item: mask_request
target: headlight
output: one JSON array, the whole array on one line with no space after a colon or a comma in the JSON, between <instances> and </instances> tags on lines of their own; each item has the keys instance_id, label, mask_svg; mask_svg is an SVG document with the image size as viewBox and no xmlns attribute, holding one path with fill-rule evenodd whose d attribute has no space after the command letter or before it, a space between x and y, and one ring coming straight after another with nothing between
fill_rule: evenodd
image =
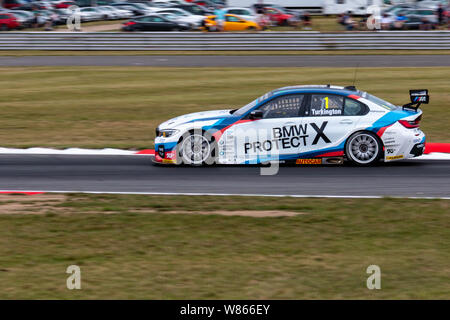
<instances>
[{"instance_id":1,"label":"headlight","mask_svg":"<svg viewBox=\"0 0 450 320\"><path fill-rule=\"evenodd\" d=\"M158 136L161 137L167 138L177 133L180 130L172 129L163 129L165 130L160 130Z\"/></svg>"}]
</instances>

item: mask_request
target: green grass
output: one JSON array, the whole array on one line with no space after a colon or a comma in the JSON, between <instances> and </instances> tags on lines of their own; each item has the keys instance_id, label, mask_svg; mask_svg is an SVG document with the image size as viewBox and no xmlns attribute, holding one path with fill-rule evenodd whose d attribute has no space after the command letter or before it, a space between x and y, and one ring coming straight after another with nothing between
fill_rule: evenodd
<instances>
[{"instance_id":1,"label":"green grass","mask_svg":"<svg viewBox=\"0 0 450 320\"><path fill-rule=\"evenodd\" d=\"M64 200L42 203L37 196L0 199L0 254L2 262L0 267L1 299L302 299L447 299L450 288L448 279L450 258L450 217L449 202L444 200L366 199L314 199L227 197L172 197L105 195L69 195ZM213 213L217 210L285 210L303 213L293 217L263 218L195 214L196 212ZM66 290L66 267L73 264L81 266L82 290ZM371 290L366 289L366 268L373 263L381 267L382 290ZM3 206L25 202L30 206L25 212L42 214L12 214ZM169 211L186 211L194 214L168 214Z\"/></svg>"},{"instance_id":2,"label":"green grass","mask_svg":"<svg viewBox=\"0 0 450 320\"><path fill-rule=\"evenodd\" d=\"M2 94L0 98L0 139L3 147L29 147L34 146L57 147L88 147L147 148L151 146L156 126L169 118L194 111L234 108L239 107L270 90L287 85L302 84L325 84L348 85L353 83L354 68L164 68L142 67L31 67L0 68ZM423 107L425 112L422 127L430 142L450 142L450 133L448 129L450 118L450 81L450 68L440 67L436 68L359 68L357 78L357 87L400 105L409 101L408 90L412 88L430 88L431 103Z\"/></svg>"}]
</instances>

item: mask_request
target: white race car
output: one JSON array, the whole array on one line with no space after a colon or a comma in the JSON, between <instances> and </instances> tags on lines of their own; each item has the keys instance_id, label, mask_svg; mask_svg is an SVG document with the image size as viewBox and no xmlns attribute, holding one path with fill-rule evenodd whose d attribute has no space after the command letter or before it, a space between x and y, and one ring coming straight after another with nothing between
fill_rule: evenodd
<instances>
[{"instance_id":1,"label":"white race car","mask_svg":"<svg viewBox=\"0 0 450 320\"><path fill-rule=\"evenodd\" d=\"M177 117L160 124L156 130L154 163L163 163L199 165L206 164L259 164L273 161L303 164L340 164L346 159L358 165L372 165L382 160L389 161L412 158L422 155L425 147L425 134L418 128L423 113L419 108L420 104L429 102L428 90L410 90L411 103L401 106L397 106L353 87L341 87L326 85L309 86L285 87L271 91L239 109L201 112Z\"/></svg>"}]
</instances>

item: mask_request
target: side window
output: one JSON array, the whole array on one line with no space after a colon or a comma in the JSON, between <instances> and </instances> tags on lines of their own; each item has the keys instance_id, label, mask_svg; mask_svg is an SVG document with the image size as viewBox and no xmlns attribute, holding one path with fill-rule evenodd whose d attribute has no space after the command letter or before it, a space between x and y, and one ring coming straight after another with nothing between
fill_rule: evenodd
<instances>
[{"instance_id":1,"label":"side window","mask_svg":"<svg viewBox=\"0 0 450 320\"><path fill-rule=\"evenodd\" d=\"M304 95L297 95L287 95L276 98L268 102L259 108L259 110L263 111L263 119L281 118L298 117L299 115L301 106L304 99Z\"/></svg>"},{"instance_id":2,"label":"side window","mask_svg":"<svg viewBox=\"0 0 450 320\"><path fill-rule=\"evenodd\" d=\"M367 114L369 110L367 106L353 99L347 98L345 98L344 113L345 116L358 116Z\"/></svg>"},{"instance_id":3,"label":"side window","mask_svg":"<svg viewBox=\"0 0 450 320\"><path fill-rule=\"evenodd\" d=\"M315 94L311 94L311 103L310 112L309 116L339 116L343 114L344 97L337 95Z\"/></svg>"},{"instance_id":4,"label":"side window","mask_svg":"<svg viewBox=\"0 0 450 320\"><path fill-rule=\"evenodd\" d=\"M226 21L231 22L238 22L240 21L237 17L231 16L226 16Z\"/></svg>"}]
</instances>

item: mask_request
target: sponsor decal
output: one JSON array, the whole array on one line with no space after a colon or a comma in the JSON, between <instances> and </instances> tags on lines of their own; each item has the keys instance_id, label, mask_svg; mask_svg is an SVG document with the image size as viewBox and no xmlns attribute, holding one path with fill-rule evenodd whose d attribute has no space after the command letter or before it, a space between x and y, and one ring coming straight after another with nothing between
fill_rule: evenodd
<instances>
[{"instance_id":1,"label":"sponsor decal","mask_svg":"<svg viewBox=\"0 0 450 320\"><path fill-rule=\"evenodd\" d=\"M174 159L175 157L176 156L174 151L170 151L172 152L166 152L165 158L166 157L168 159Z\"/></svg>"},{"instance_id":2,"label":"sponsor decal","mask_svg":"<svg viewBox=\"0 0 450 320\"><path fill-rule=\"evenodd\" d=\"M386 160L397 160L402 159L405 157L402 155L399 155L395 156L388 156L387 155Z\"/></svg>"},{"instance_id":3,"label":"sponsor decal","mask_svg":"<svg viewBox=\"0 0 450 320\"><path fill-rule=\"evenodd\" d=\"M389 148L387 148L386 151L387 154L393 154L395 151L395 149Z\"/></svg>"},{"instance_id":4,"label":"sponsor decal","mask_svg":"<svg viewBox=\"0 0 450 320\"><path fill-rule=\"evenodd\" d=\"M325 121L319 126L315 123L285 126L272 128L272 133L273 139L264 141L248 142L244 144L245 155L251 150L254 152L260 151L258 152L295 148L307 145L306 138L309 137L308 130L308 125L314 130L316 134L311 145L316 145L321 139L326 143L331 143L331 140L325 135L324 131L329 121Z\"/></svg>"},{"instance_id":5,"label":"sponsor decal","mask_svg":"<svg viewBox=\"0 0 450 320\"><path fill-rule=\"evenodd\" d=\"M327 116L340 115L342 114L342 110L338 109L319 109L321 110L312 109L312 115L315 116Z\"/></svg>"},{"instance_id":6,"label":"sponsor decal","mask_svg":"<svg viewBox=\"0 0 450 320\"><path fill-rule=\"evenodd\" d=\"M322 164L322 159L320 158L317 158L313 159L296 159L296 164L307 165L318 165Z\"/></svg>"}]
</instances>

